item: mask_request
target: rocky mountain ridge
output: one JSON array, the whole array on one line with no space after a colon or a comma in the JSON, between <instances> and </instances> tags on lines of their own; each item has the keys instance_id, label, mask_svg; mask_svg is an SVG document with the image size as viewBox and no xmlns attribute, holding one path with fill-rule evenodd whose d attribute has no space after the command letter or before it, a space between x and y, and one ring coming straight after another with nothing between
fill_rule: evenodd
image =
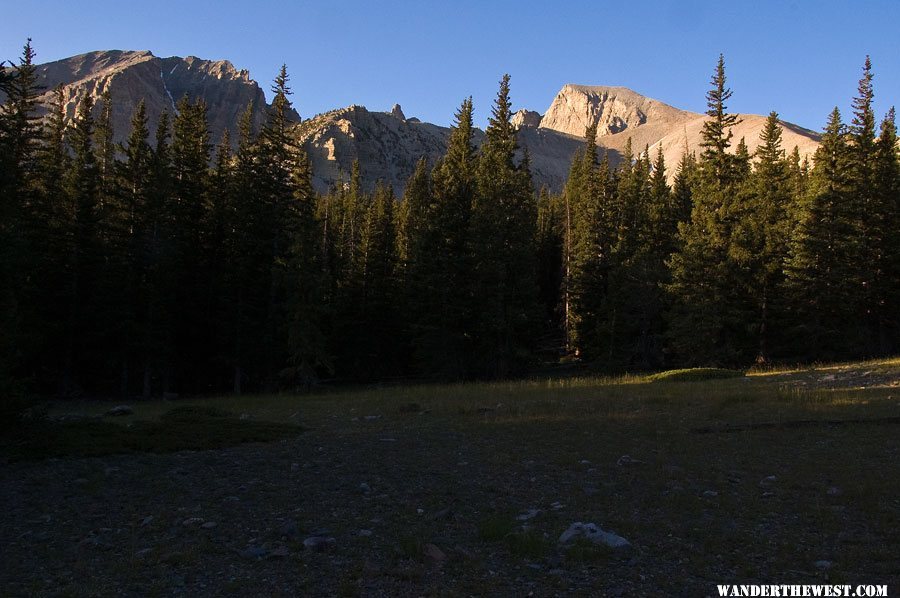
<instances>
[{"instance_id":1,"label":"rocky mountain ridge","mask_svg":"<svg viewBox=\"0 0 900 598\"><path fill-rule=\"evenodd\" d=\"M147 51L128 51L113 50L92 52L37 66L38 83L45 90L39 100L45 106L52 102L55 88L62 85L68 119L72 118L82 95L90 94L97 103L103 93L108 91L112 100L114 140L121 143L127 136L133 111L140 101L144 100L152 134L161 113L165 111L172 115L177 111L176 104L183 95L192 100L200 98L206 102L211 143L218 143L226 129L234 130L241 115L248 105L253 104L253 126L260 127L264 121L267 107L264 93L246 70L238 70L227 60L204 60L193 56L160 58Z\"/></svg>"},{"instance_id":2,"label":"rocky mountain ridge","mask_svg":"<svg viewBox=\"0 0 900 598\"><path fill-rule=\"evenodd\" d=\"M131 114L141 98L145 101L151 131L163 110L173 114L177 100L185 95L191 99L201 98L207 103L211 143L217 143L226 129L236 130L242 112L251 104L255 128L262 127L267 108L264 93L246 70L238 70L228 60L209 61L191 56L160 58L147 51L109 51L91 52L38 66L39 83L46 89L40 101L50 103L53 88L62 84L68 117L74 115L77 102L85 92L97 99L108 90L113 100L113 123L116 141L122 141L129 131ZM624 87L565 84L542 114L523 108L511 119L518 131L520 147L529 151L536 186L560 191L566 179L572 155L580 148L586 126L598 124L598 146L617 164L629 139L636 153L648 147L653 154L661 145L671 177L685 150L698 152L705 115L679 109ZM356 105L334 110L301 121L298 114L295 134L312 159L315 186L322 192L347 177L354 159L360 161L363 184L371 189L377 180L384 180L400 194L418 159L423 156L433 163L445 151L449 128L407 117L398 103L388 112L378 112ZM783 146L789 152L797 145L802 156L811 156L818 144L818 134L784 122ZM745 114L734 128L734 145L743 137L751 152L757 147L765 116ZM476 131L476 143L480 143L484 133Z\"/></svg>"}]
</instances>

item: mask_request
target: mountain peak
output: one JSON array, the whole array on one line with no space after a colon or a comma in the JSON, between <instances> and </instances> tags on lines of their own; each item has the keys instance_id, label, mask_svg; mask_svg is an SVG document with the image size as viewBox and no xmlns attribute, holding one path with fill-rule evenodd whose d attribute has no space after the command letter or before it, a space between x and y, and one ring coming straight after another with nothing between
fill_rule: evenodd
<instances>
[{"instance_id":1,"label":"mountain peak","mask_svg":"<svg viewBox=\"0 0 900 598\"><path fill-rule=\"evenodd\" d=\"M619 86L594 86L571 84L566 84L557 94L541 121L541 127L576 136L581 137L588 126L596 124L598 128L598 137L620 134L626 131L633 133L639 128L648 124L671 126L695 118L697 114L681 110L640 94L628 88Z\"/></svg>"},{"instance_id":2,"label":"mountain peak","mask_svg":"<svg viewBox=\"0 0 900 598\"><path fill-rule=\"evenodd\" d=\"M266 103L264 94L247 70L237 70L229 60L205 60L195 56L159 58L147 50L99 50L36 66L38 83L46 90L40 100L44 106L51 104L53 88L62 85L66 114L70 118L74 115L77 104L84 95L91 95L96 101L107 91L112 98L114 138L116 142L123 142L129 133L131 116L139 101L144 100L151 132L163 111L174 113L176 102L185 95L191 100L202 99L207 103L207 114L212 142L217 143L226 128L235 129L241 113L252 103L254 126L258 128L265 119Z\"/></svg>"}]
</instances>

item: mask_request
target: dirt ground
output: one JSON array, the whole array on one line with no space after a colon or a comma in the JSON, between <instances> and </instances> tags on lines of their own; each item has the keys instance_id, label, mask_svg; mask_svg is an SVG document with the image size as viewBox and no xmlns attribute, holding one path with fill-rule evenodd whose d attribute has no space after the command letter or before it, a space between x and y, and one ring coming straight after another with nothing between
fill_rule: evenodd
<instances>
[{"instance_id":1,"label":"dirt ground","mask_svg":"<svg viewBox=\"0 0 900 598\"><path fill-rule=\"evenodd\" d=\"M14 462L0 466L0 595L271 595L275 596L570 595L716 595L716 583L813 583L890 584L890 593L900 590L900 361L880 364L758 375L734 380L663 384L594 380L382 389L318 396L212 400L247 417L297 422L306 430L287 440L213 450ZM615 550L583 542L562 546L557 538L574 522L593 523L628 540L632 547ZM135 418L155 416L159 404L135 404ZM99 413L110 405L92 404L66 408Z\"/></svg>"}]
</instances>

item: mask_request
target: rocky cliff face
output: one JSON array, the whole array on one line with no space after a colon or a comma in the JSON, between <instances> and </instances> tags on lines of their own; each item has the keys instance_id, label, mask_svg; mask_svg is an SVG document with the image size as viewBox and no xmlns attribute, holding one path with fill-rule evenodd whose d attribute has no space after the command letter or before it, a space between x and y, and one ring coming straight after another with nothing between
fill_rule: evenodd
<instances>
[{"instance_id":1,"label":"rocky cliff face","mask_svg":"<svg viewBox=\"0 0 900 598\"><path fill-rule=\"evenodd\" d=\"M131 114L141 99L145 101L151 135L162 112L175 113L175 103L186 94L191 101L201 97L207 104L211 141L217 144L226 128L235 131L240 116L249 104L253 103L253 118L255 126L260 127L265 119L266 101L262 91L246 70L237 70L229 61L209 61L190 56L186 58L174 57L160 58L147 51L119 51L115 50L89 53L38 66L39 83L46 89L41 101L46 104L52 101L53 89L59 85L63 86L67 115L72 118L82 95L89 94L97 101L106 90L112 97L115 140L121 142L129 134Z\"/></svg>"},{"instance_id":2,"label":"rocky cliff face","mask_svg":"<svg viewBox=\"0 0 900 598\"><path fill-rule=\"evenodd\" d=\"M377 180L382 180L401 192L418 159L424 156L433 164L445 150L449 129L411 119L407 120L397 105L392 112L372 112L361 106L352 106L313 117L296 126L295 132L299 141L308 152L312 165L315 187L323 192L340 180L347 181L354 160L359 160L363 185L371 188Z\"/></svg>"},{"instance_id":3,"label":"rocky cliff face","mask_svg":"<svg viewBox=\"0 0 900 598\"><path fill-rule=\"evenodd\" d=\"M354 160L359 160L363 184L370 189L378 179L392 185L397 193L401 193L419 158L424 157L433 165L445 152L450 129L405 117L397 105L389 112L373 112L361 106L352 106L316 116L296 126L295 133L311 159L315 187L323 192L342 180L346 182ZM581 144L580 140L554 131L540 130L535 126L519 128L519 144L530 152L533 173L536 186L546 185L554 189L561 188L568 173L571 157ZM475 145L480 145L483 139L483 131L475 130Z\"/></svg>"},{"instance_id":4,"label":"rocky cliff face","mask_svg":"<svg viewBox=\"0 0 900 598\"><path fill-rule=\"evenodd\" d=\"M643 96L623 87L565 85L559 92L540 121L541 127L580 137L584 135L586 128L592 124L598 124L598 139L625 133L634 138L634 143L656 135L681 123L696 118L697 114L677 109L663 103Z\"/></svg>"},{"instance_id":5,"label":"rocky cliff face","mask_svg":"<svg viewBox=\"0 0 900 598\"><path fill-rule=\"evenodd\" d=\"M511 120L513 127L517 129L530 128L536 128L540 126L542 118L540 114L534 111L523 109L519 109L513 116Z\"/></svg>"}]
</instances>

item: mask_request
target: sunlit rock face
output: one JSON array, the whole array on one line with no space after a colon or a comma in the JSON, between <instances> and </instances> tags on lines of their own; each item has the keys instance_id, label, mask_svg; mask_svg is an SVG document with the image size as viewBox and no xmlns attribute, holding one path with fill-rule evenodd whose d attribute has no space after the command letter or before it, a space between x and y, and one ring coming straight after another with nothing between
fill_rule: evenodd
<instances>
[{"instance_id":1,"label":"sunlit rock face","mask_svg":"<svg viewBox=\"0 0 900 598\"><path fill-rule=\"evenodd\" d=\"M108 91L112 100L112 121L115 141L121 142L128 136L132 114L140 100L144 100L151 135L163 110L174 116L176 102L185 95L191 100L201 99L206 103L211 143L218 143L227 128L235 133L241 115L248 106L252 106L252 122L257 129L264 123L267 106L263 92L246 70L237 70L228 60L210 61L191 56L184 58L176 57L160 58L147 51L110 51L92 52L37 66L38 80L44 91L41 102L48 105L56 87L62 85L67 117L73 118L80 98L88 93L98 104L102 94Z\"/></svg>"}]
</instances>

